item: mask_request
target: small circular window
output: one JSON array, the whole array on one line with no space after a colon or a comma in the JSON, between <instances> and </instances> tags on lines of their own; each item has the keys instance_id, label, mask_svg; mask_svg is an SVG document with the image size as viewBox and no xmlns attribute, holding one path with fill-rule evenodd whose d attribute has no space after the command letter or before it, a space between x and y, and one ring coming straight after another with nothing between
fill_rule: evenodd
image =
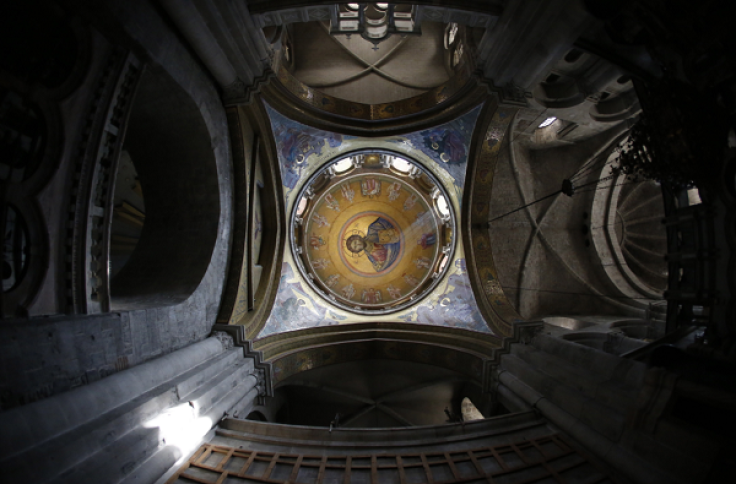
<instances>
[{"instance_id":1,"label":"small circular window","mask_svg":"<svg viewBox=\"0 0 736 484\"><path fill-rule=\"evenodd\" d=\"M361 314L386 314L405 308L417 302L429 293L441 279L454 252L455 216L446 191L436 178L416 162L403 155L380 150L358 152L334 160L312 176L299 193L291 217L291 237L292 253L299 269L312 288L333 304L344 309Z\"/></svg>"}]
</instances>

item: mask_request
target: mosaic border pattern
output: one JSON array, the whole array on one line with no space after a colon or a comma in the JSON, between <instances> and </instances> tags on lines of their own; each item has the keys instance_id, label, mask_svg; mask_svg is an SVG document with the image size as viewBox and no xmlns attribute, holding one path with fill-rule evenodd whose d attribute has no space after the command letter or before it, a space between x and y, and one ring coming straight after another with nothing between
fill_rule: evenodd
<instances>
[{"instance_id":1,"label":"mosaic border pattern","mask_svg":"<svg viewBox=\"0 0 736 484\"><path fill-rule=\"evenodd\" d=\"M524 321L506 296L497 276L488 226L495 169L502 150L508 148L510 142L506 135L519 108L500 106L497 101L489 103L483 120L477 125L471 159L471 164L468 168L466 186L469 192L468 200L472 200L472 205L464 205L464 240L469 271L480 310L496 335L513 336L513 324Z\"/></svg>"}]
</instances>

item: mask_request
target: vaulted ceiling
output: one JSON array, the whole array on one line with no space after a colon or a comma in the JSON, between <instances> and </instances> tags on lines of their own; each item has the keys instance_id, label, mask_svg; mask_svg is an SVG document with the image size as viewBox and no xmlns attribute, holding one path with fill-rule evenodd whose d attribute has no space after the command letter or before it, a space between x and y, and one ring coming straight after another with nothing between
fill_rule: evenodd
<instances>
[{"instance_id":1,"label":"vaulted ceiling","mask_svg":"<svg viewBox=\"0 0 736 484\"><path fill-rule=\"evenodd\" d=\"M330 95L351 101L369 104L385 103L416 96L448 81L452 74L444 46L445 24L437 22L425 22L422 26L422 35L392 36L375 46L358 35L329 35L329 26L321 22L293 23L290 33L293 38L294 54L294 75L307 85Z\"/></svg>"}]
</instances>

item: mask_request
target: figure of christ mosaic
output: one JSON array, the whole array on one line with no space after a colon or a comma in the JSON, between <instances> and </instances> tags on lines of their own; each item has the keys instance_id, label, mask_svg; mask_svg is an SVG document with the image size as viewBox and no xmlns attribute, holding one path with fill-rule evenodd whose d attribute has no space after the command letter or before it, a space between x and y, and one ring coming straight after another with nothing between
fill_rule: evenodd
<instances>
[{"instance_id":1,"label":"figure of christ mosaic","mask_svg":"<svg viewBox=\"0 0 736 484\"><path fill-rule=\"evenodd\" d=\"M376 272L383 272L389 270L397 259L401 249L401 243L400 230L394 226L395 225L384 217L378 216L368 227L367 234L364 236L359 233L352 233L345 241L345 245L347 250L351 256L359 256L363 253L369 259Z\"/></svg>"},{"instance_id":2,"label":"figure of christ mosaic","mask_svg":"<svg viewBox=\"0 0 736 484\"><path fill-rule=\"evenodd\" d=\"M308 270L317 290L326 292L335 301L352 306L386 308L398 300L406 300L423 287L431 275L441 252L437 242L441 229L426 196L414 186L390 176L372 174L368 176L353 177L327 186L304 216L303 247Z\"/></svg>"}]
</instances>

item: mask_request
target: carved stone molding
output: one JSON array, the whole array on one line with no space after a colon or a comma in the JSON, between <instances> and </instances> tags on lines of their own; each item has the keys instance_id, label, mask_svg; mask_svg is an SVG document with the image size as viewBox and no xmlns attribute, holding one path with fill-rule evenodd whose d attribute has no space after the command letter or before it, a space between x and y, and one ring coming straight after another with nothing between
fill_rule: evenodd
<instances>
[{"instance_id":1,"label":"carved stone molding","mask_svg":"<svg viewBox=\"0 0 736 484\"><path fill-rule=\"evenodd\" d=\"M534 96L530 91L526 91L521 87L513 83L509 83L504 86L497 86L493 79L486 78L483 74L483 70L479 69L474 73L478 80L477 82L486 88L488 95L494 95L498 97L500 107L530 108L529 100Z\"/></svg>"},{"instance_id":2,"label":"carved stone molding","mask_svg":"<svg viewBox=\"0 0 736 484\"><path fill-rule=\"evenodd\" d=\"M260 94L263 86L268 85L272 79L276 77L275 73L270 69L266 69L262 75L255 78L252 84L246 85L242 80L238 79L228 86L224 88L222 96L223 102L226 106L239 105L249 105L253 103L256 94Z\"/></svg>"},{"instance_id":3,"label":"carved stone molding","mask_svg":"<svg viewBox=\"0 0 736 484\"><path fill-rule=\"evenodd\" d=\"M258 340L255 344L272 365L273 384L277 385L292 375L318 367L358 360L373 359L401 360L437 366L459 372L482 387L482 392L489 393L492 373L498 363L497 349L503 344L501 337L454 328L393 322L380 322L321 327L292 332L277 334Z\"/></svg>"},{"instance_id":4,"label":"carved stone molding","mask_svg":"<svg viewBox=\"0 0 736 484\"><path fill-rule=\"evenodd\" d=\"M234 211L230 261L217 320L221 324L236 324L245 327L245 337L254 338L263 327L271 311L277 292L283 256L280 248L286 233L284 218L285 211L274 138L265 108L259 96L255 96L253 103L247 106L230 106L226 108L233 161L233 182ZM252 269L254 263L252 259L253 227L256 222L261 224L263 240L259 257L262 275L256 282L253 276ZM262 168L263 185L258 188L261 199L263 211L259 223L251 210L255 194L257 165Z\"/></svg>"},{"instance_id":5,"label":"carved stone molding","mask_svg":"<svg viewBox=\"0 0 736 484\"><path fill-rule=\"evenodd\" d=\"M232 336L225 332L221 331L213 332L212 336L220 341L223 347L223 350L226 351L234 347L234 342Z\"/></svg>"},{"instance_id":6,"label":"carved stone molding","mask_svg":"<svg viewBox=\"0 0 736 484\"><path fill-rule=\"evenodd\" d=\"M243 353L245 358L253 358L256 370L255 377L263 382L256 385L259 387L259 398L268 397L273 397L272 370L272 364L263 360L261 351L253 350L252 341L245 338L245 327L238 325L214 324L212 335L219 339L224 336L217 336L225 334L233 341L234 346L243 348Z\"/></svg>"},{"instance_id":7,"label":"carved stone molding","mask_svg":"<svg viewBox=\"0 0 736 484\"><path fill-rule=\"evenodd\" d=\"M498 396L499 376L504 370L499 371L498 367L501 357L509 353L511 349L511 345L517 343L526 345L531 344L535 337L541 334L544 328L544 321L529 321L525 322L518 322L513 324L513 335L503 339L503 346L496 351L496 356L489 366L485 374L484 388L490 389L492 402L498 402Z\"/></svg>"},{"instance_id":8,"label":"carved stone molding","mask_svg":"<svg viewBox=\"0 0 736 484\"><path fill-rule=\"evenodd\" d=\"M514 336L510 339L506 339L504 347L517 342L526 345L531 344L534 338L541 333L544 327L544 323L540 321L534 321L532 322L516 323L514 326Z\"/></svg>"},{"instance_id":9,"label":"carved stone molding","mask_svg":"<svg viewBox=\"0 0 736 484\"><path fill-rule=\"evenodd\" d=\"M79 154L71 171L71 187L68 205L69 220L67 230L72 235L66 238L66 304L68 312L89 314L109 311L109 282L108 278L109 242L109 232L118 156L123 141L131 104L143 68L140 61L131 53L116 51L110 57L107 65L99 79L95 98L92 102L87 115L87 127L78 141L77 150Z\"/></svg>"}]
</instances>

